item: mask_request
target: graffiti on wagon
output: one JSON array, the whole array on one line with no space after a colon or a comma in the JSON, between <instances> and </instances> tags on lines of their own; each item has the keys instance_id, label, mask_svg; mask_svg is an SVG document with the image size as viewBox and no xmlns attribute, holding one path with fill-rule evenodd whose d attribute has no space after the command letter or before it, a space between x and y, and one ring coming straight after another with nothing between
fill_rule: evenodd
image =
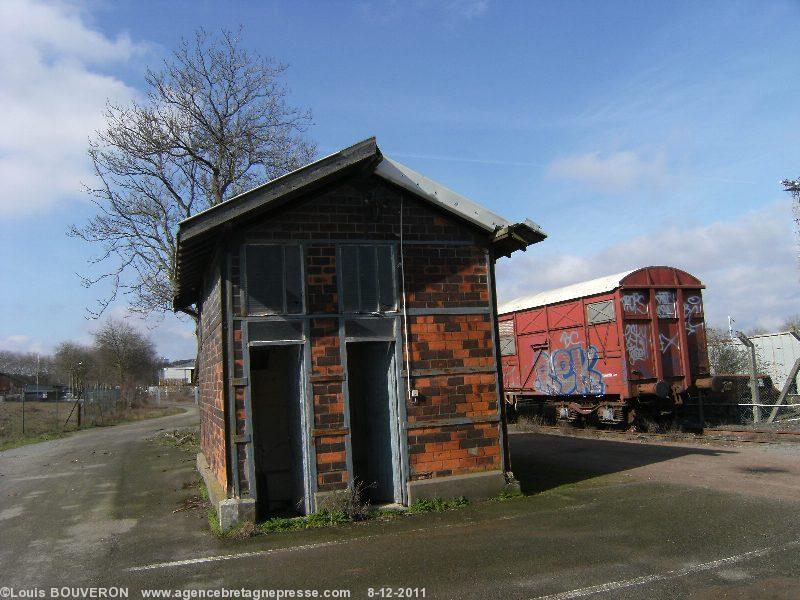
<instances>
[{"instance_id":1,"label":"graffiti on wagon","mask_svg":"<svg viewBox=\"0 0 800 600\"><path fill-rule=\"evenodd\" d=\"M621 302L625 313L630 314L635 314L646 315L648 312L647 300L644 293L636 291L634 292L630 292L624 293L621 297Z\"/></svg>"},{"instance_id":2,"label":"graffiti on wagon","mask_svg":"<svg viewBox=\"0 0 800 600\"><path fill-rule=\"evenodd\" d=\"M625 325L624 334L625 342L628 353L629 361L632 365L640 361L648 359L648 347L647 326L643 324L630 323Z\"/></svg>"},{"instance_id":3,"label":"graffiti on wagon","mask_svg":"<svg viewBox=\"0 0 800 600\"><path fill-rule=\"evenodd\" d=\"M606 388L603 378L603 374L596 369L599 357L598 347L591 345L584 347L579 341L577 332L564 332L561 337L561 341L564 347L550 352L542 350L537 357L533 365L534 377L534 389L541 394L552 395L605 395Z\"/></svg>"},{"instance_id":4,"label":"graffiti on wagon","mask_svg":"<svg viewBox=\"0 0 800 600\"><path fill-rule=\"evenodd\" d=\"M702 321L699 317L702 311L701 297L697 295L692 295L687 297L683 306L686 331L688 335L694 335L703 325ZM696 320L692 321L694 317Z\"/></svg>"},{"instance_id":5,"label":"graffiti on wagon","mask_svg":"<svg viewBox=\"0 0 800 600\"><path fill-rule=\"evenodd\" d=\"M673 318L677 317L676 304L676 295L674 291L668 290L660 290L655 292L656 306L657 316L660 318Z\"/></svg>"}]
</instances>

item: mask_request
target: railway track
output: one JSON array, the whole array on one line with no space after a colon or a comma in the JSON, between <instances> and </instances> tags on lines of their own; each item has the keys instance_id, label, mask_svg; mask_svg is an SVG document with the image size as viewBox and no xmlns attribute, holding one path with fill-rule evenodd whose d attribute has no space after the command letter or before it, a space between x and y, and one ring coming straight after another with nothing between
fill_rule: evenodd
<instances>
[{"instance_id":1,"label":"railway track","mask_svg":"<svg viewBox=\"0 0 800 600\"><path fill-rule=\"evenodd\" d=\"M591 438L626 439L677 441L698 441L709 440L757 443L800 443L800 432L781 431L760 429L754 430L743 428L729 428L711 427L705 428L703 434L677 433L657 433L613 430L592 428L566 428L555 425L538 425L534 431L542 433ZM519 434L526 431L519 430Z\"/></svg>"},{"instance_id":2,"label":"railway track","mask_svg":"<svg viewBox=\"0 0 800 600\"><path fill-rule=\"evenodd\" d=\"M800 443L800 432L788 431L764 430L763 429L753 430L742 428L706 428L703 435L707 437L729 437L738 441L761 443L789 442L794 443Z\"/></svg>"}]
</instances>

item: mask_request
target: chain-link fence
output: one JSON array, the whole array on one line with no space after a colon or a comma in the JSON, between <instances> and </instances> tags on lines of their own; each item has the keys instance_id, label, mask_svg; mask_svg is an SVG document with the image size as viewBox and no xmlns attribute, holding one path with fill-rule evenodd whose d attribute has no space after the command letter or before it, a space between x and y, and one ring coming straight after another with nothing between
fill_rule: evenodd
<instances>
[{"instance_id":1,"label":"chain-link fence","mask_svg":"<svg viewBox=\"0 0 800 600\"><path fill-rule=\"evenodd\" d=\"M790 428L800 429L800 401L795 377L789 377L786 382L774 382L770 375L763 374L757 354L744 346L742 350L746 357L744 373L719 373L715 375L718 390L701 394L697 400L701 402L705 423L709 425L721 425L764 426L771 423L782 424L796 424Z\"/></svg>"},{"instance_id":2,"label":"chain-link fence","mask_svg":"<svg viewBox=\"0 0 800 600\"><path fill-rule=\"evenodd\" d=\"M190 403L197 404L199 391L197 386L185 385L176 385L167 385L151 386L148 391L150 402L158 406L180 403Z\"/></svg>"},{"instance_id":3,"label":"chain-link fence","mask_svg":"<svg viewBox=\"0 0 800 600\"><path fill-rule=\"evenodd\" d=\"M148 389L142 388L127 390L123 393L119 388L84 389L77 398L64 391L58 394L36 394L22 393L5 396L0 403L0 449L27 442L59 436L64 433L87 427L113 425L121 422L168 415L181 411L173 406L184 398L183 403L193 403L194 395L191 391L173 392L160 400L151 396Z\"/></svg>"}]
</instances>

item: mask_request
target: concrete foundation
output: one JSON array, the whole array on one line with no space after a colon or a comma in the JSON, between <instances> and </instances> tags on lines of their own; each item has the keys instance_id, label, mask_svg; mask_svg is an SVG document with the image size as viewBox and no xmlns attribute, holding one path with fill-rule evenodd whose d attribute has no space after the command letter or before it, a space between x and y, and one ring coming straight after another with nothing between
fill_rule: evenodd
<instances>
[{"instance_id":1,"label":"concrete foundation","mask_svg":"<svg viewBox=\"0 0 800 600\"><path fill-rule=\"evenodd\" d=\"M217 481L208 465L205 456L201 453L197 454L197 469L203 479L209 494L209 501L216 510L221 530L225 531L239 524L246 522L255 522L255 500L251 498L228 498L226 492Z\"/></svg>"},{"instance_id":2,"label":"concrete foundation","mask_svg":"<svg viewBox=\"0 0 800 600\"><path fill-rule=\"evenodd\" d=\"M408 482L408 502L412 503L419 499L431 499L435 498L446 499L464 497L470 500L479 500L496 496L503 490L511 486L520 487L512 478L510 484L506 476L501 470L492 471L412 481Z\"/></svg>"}]
</instances>

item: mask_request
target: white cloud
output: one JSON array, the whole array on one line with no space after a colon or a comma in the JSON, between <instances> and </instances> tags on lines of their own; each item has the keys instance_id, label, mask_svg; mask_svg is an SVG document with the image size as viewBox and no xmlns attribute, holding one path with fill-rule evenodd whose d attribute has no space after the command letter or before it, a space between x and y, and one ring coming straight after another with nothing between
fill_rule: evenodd
<instances>
[{"instance_id":1,"label":"white cloud","mask_svg":"<svg viewBox=\"0 0 800 600\"><path fill-rule=\"evenodd\" d=\"M631 151L619 151L602 156L597 152L593 152L563 157L554 160L547 166L547 174L552 177L583 183L590 188L605 192L616 193L627 191L645 185L650 187L663 185L667 178L666 160L662 154L651 158L645 158L638 153Z\"/></svg>"},{"instance_id":2,"label":"white cloud","mask_svg":"<svg viewBox=\"0 0 800 600\"><path fill-rule=\"evenodd\" d=\"M102 71L109 66L126 62L144 51L144 46L133 43L125 34L112 39L88 26L83 15L72 5L56 2L5 0L0 5L0 107L0 178L4 185L4 193L0 200L0 215L7 216L37 213L81 192L80 183L90 181L90 172L86 152L88 135L103 125L102 113L107 100L126 101L134 97L134 91L119 79Z\"/></svg>"},{"instance_id":3,"label":"white cloud","mask_svg":"<svg viewBox=\"0 0 800 600\"><path fill-rule=\"evenodd\" d=\"M789 204L781 202L754 211L732 221L719 221L705 225L666 228L613 245L583 256L564 253L552 254L549 249L557 246L557 240L551 239L523 254L519 254L498 264L498 294L501 301L614 273L645 266L662 265L678 267L698 277L706 285L705 298L707 320L712 326L725 323L727 315L733 315L742 329L758 326L770 329L778 328L785 318L798 312L800 287L792 227L792 216Z\"/></svg>"},{"instance_id":4,"label":"white cloud","mask_svg":"<svg viewBox=\"0 0 800 600\"><path fill-rule=\"evenodd\" d=\"M13 334L4 337L0 337L0 349L5 350L28 353L29 352L43 352L44 350L42 344L25 335L19 334Z\"/></svg>"},{"instance_id":5,"label":"white cloud","mask_svg":"<svg viewBox=\"0 0 800 600\"><path fill-rule=\"evenodd\" d=\"M81 324L61 334L49 334L43 338L22 334L13 334L0 337L0 350L19 352L37 352L43 354L52 353L60 342L67 341L88 345L93 344L93 336L108 318L123 320L150 339L154 344L157 354L172 360L179 359L194 358L197 350L194 322L188 317L169 314L161 316L154 315L144 318L130 312L124 305L116 305L109 308L100 320L82 320Z\"/></svg>"}]
</instances>

